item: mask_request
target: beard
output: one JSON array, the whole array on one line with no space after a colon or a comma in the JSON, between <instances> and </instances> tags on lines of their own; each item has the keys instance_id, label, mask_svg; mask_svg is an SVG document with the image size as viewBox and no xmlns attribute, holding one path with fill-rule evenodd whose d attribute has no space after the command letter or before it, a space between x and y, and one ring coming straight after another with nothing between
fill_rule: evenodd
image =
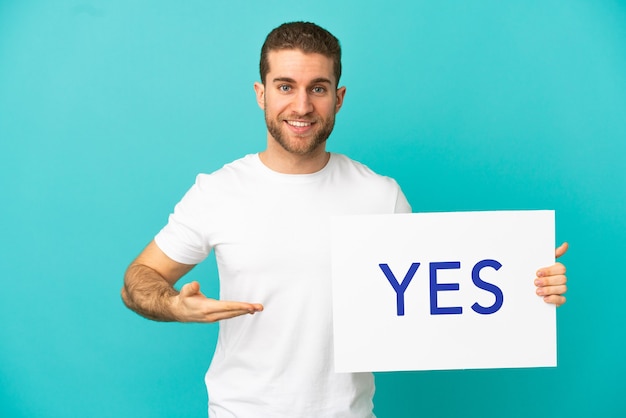
<instances>
[{"instance_id":1,"label":"beard","mask_svg":"<svg viewBox=\"0 0 626 418\"><path fill-rule=\"evenodd\" d=\"M313 120L316 131L303 135L299 135L288 132L284 124L284 120L281 116L274 118L265 111L265 119L268 131L271 135L284 149L290 153L298 155L307 155L312 153L325 143L334 128L335 119L334 114L327 119L320 118ZM303 119L297 117L294 119Z\"/></svg>"}]
</instances>

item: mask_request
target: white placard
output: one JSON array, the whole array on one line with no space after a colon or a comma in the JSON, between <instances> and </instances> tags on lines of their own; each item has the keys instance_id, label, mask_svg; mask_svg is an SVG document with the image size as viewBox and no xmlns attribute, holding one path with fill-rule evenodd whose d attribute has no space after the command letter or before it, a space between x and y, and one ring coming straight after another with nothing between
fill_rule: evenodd
<instances>
[{"instance_id":1,"label":"white placard","mask_svg":"<svg viewBox=\"0 0 626 418\"><path fill-rule=\"evenodd\" d=\"M553 264L555 236L554 211L494 211L488 212L426 213L334 217L332 227L332 261L335 370L339 372L540 367L556 366L556 315L554 305L546 304L535 292L534 280L538 268Z\"/></svg>"}]
</instances>

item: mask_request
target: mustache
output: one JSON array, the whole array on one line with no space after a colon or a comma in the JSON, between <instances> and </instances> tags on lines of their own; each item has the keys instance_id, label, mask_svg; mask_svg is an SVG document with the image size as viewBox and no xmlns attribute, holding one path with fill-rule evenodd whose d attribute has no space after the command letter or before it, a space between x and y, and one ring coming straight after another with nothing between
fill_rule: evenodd
<instances>
[{"instance_id":1,"label":"mustache","mask_svg":"<svg viewBox=\"0 0 626 418\"><path fill-rule=\"evenodd\" d=\"M319 119L317 118L308 117L299 115L292 115L288 116L284 116L279 119L282 121L297 121L301 122L314 123L319 121Z\"/></svg>"}]
</instances>

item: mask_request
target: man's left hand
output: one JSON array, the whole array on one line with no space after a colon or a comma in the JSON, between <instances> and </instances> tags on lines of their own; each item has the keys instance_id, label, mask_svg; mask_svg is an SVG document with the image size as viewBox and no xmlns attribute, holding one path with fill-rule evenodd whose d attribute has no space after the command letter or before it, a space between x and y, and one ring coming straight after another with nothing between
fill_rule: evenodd
<instances>
[{"instance_id":1,"label":"man's left hand","mask_svg":"<svg viewBox=\"0 0 626 418\"><path fill-rule=\"evenodd\" d=\"M551 266L542 268L537 271L537 276L534 282L537 287L536 294L542 296L545 302L554 304L558 307L565 303L567 299L563 295L567 290L566 282L567 284L566 269L562 263L558 262ZM555 250L556 259L565 254L568 249L568 243L565 242Z\"/></svg>"}]
</instances>

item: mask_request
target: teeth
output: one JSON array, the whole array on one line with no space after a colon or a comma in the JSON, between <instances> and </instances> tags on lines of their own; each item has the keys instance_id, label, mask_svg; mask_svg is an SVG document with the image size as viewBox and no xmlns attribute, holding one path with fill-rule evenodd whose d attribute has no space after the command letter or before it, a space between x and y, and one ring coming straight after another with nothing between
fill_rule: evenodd
<instances>
[{"instance_id":1,"label":"teeth","mask_svg":"<svg viewBox=\"0 0 626 418\"><path fill-rule=\"evenodd\" d=\"M288 124L295 127L304 127L309 126L312 124L309 122L291 121L287 121Z\"/></svg>"}]
</instances>

